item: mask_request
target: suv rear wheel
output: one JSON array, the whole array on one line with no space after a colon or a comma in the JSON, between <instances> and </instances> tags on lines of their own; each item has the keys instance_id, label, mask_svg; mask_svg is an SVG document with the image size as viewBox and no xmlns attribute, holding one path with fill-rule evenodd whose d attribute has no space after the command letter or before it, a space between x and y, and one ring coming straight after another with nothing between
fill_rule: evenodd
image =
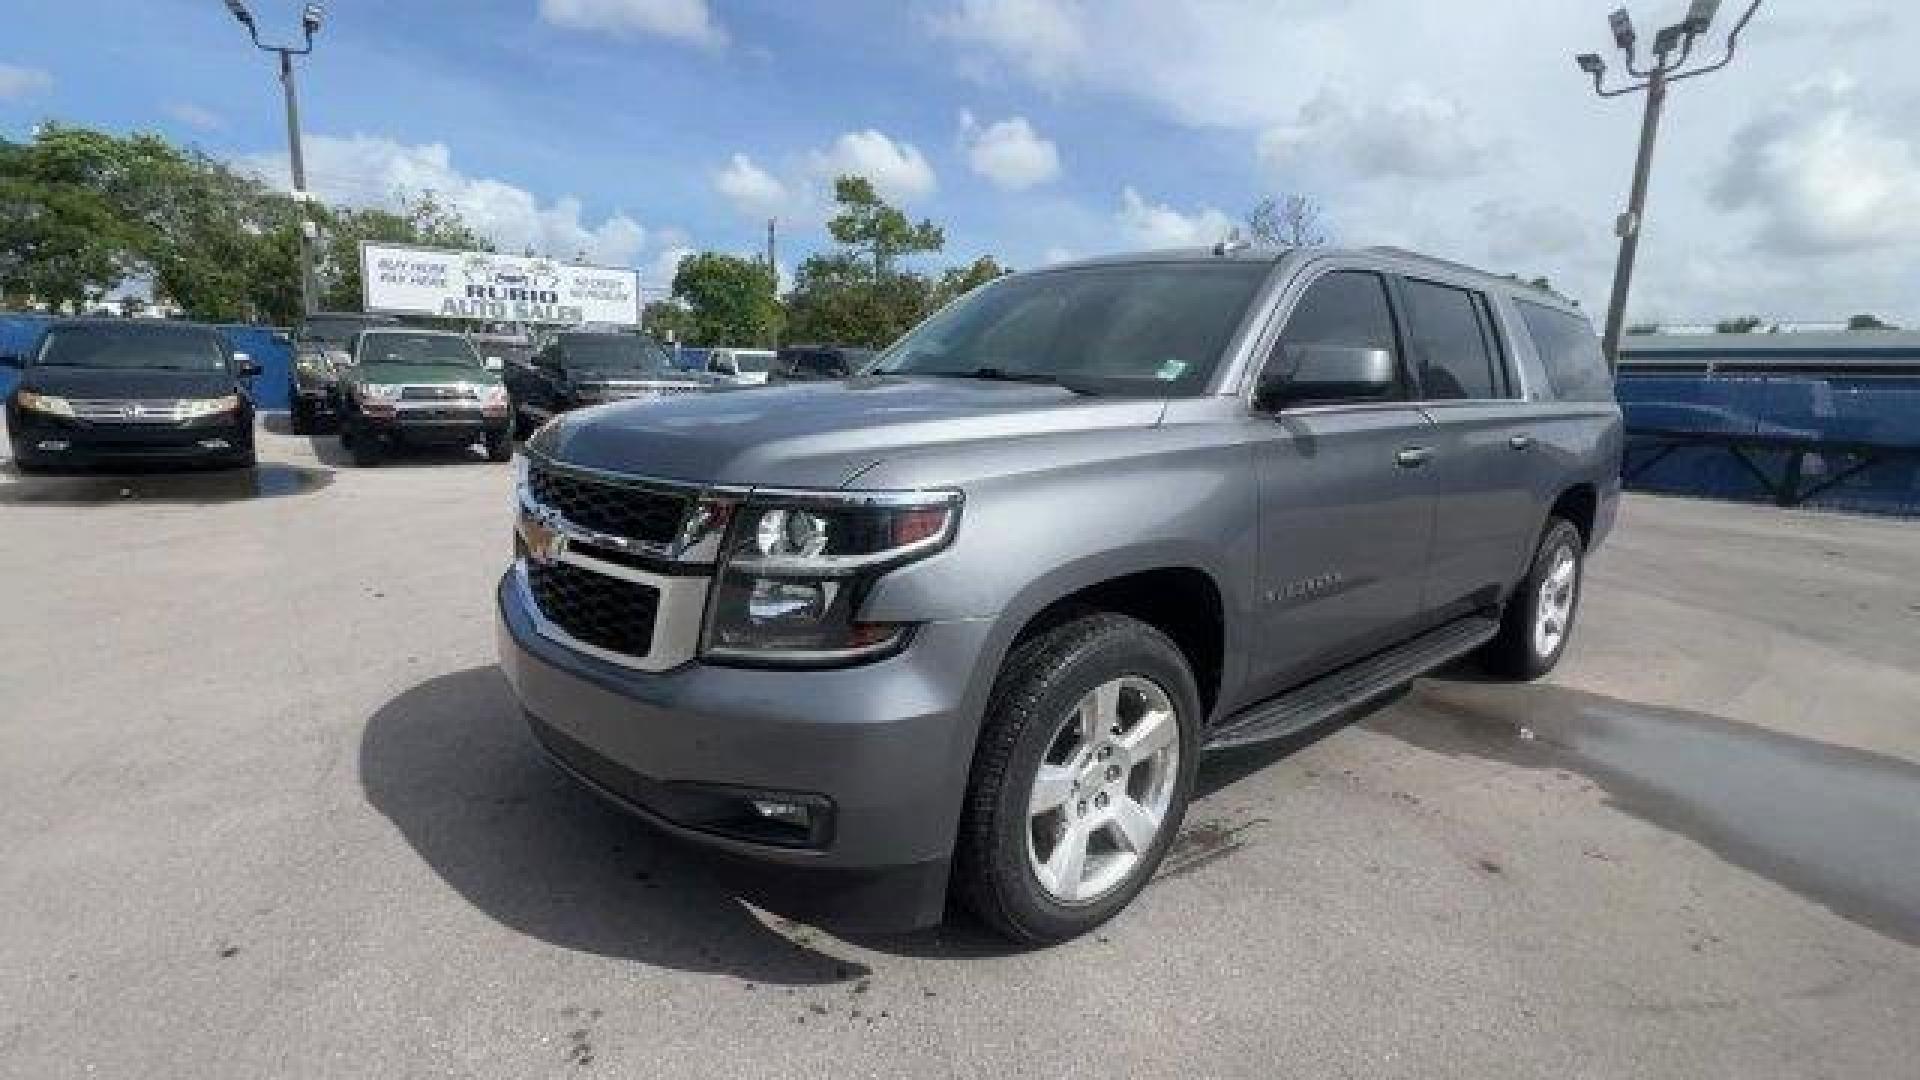
<instances>
[{"instance_id":1,"label":"suv rear wheel","mask_svg":"<svg viewBox=\"0 0 1920 1080\"><path fill-rule=\"evenodd\" d=\"M1048 944L1072 938L1099 926L1125 907L1153 876L1178 830L1191 794L1198 755L1199 698L1192 674L1178 648L1156 629L1128 617L1101 613L1078 618L1024 641L1011 653L996 683L973 764L956 857L956 885L969 906L995 929L1025 944Z\"/></svg>"},{"instance_id":2,"label":"suv rear wheel","mask_svg":"<svg viewBox=\"0 0 1920 1080\"><path fill-rule=\"evenodd\" d=\"M1529 571L1506 605L1499 633L1484 646L1480 657L1484 667L1493 674L1520 680L1531 680L1545 675L1557 665L1570 638L1584 572L1584 546L1579 529L1565 518L1551 517L1544 530Z\"/></svg>"}]
</instances>

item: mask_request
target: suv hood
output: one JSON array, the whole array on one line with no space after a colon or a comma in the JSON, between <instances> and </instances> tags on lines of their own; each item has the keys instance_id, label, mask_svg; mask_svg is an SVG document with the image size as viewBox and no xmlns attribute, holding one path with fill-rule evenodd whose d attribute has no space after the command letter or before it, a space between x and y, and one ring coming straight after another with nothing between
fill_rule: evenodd
<instances>
[{"instance_id":1,"label":"suv hood","mask_svg":"<svg viewBox=\"0 0 1920 1080\"><path fill-rule=\"evenodd\" d=\"M89 368L37 366L26 368L20 376L20 389L58 396L85 399L142 399L153 400L218 397L235 393L237 381L230 372L219 370L181 370L146 368Z\"/></svg>"},{"instance_id":2,"label":"suv hood","mask_svg":"<svg viewBox=\"0 0 1920 1080\"><path fill-rule=\"evenodd\" d=\"M1043 435L1152 426L1165 410L1160 399L1087 398L1057 387L966 379L880 377L764 388L742 393L698 395L595 407L567 414L540 432L534 449L572 464L692 483L838 488L891 455Z\"/></svg>"},{"instance_id":3,"label":"suv hood","mask_svg":"<svg viewBox=\"0 0 1920 1080\"><path fill-rule=\"evenodd\" d=\"M441 385L463 383L490 385L499 382L498 374L481 368L446 364L375 364L354 366L347 369L347 379L359 383L405 385Z\"/></svg>"}]
</instances>

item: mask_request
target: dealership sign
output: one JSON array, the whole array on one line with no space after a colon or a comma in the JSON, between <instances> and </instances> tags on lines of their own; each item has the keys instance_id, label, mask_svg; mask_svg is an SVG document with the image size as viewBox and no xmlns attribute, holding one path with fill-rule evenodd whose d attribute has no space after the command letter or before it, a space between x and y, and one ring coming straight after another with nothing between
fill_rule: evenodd
<instances>
[{"instance_id":1,"label":"dealership sign","mask_svg":"<svg viewBox=\"0 0 1920 1080\"><path fill-rule=\"evenodd\" d=\"M559 263L553 259L363 243L361 253L365 311L493 321L570 324L593 323L639 325L640 315L638 276L634 270Z\"/></svg>"}]
</instances>

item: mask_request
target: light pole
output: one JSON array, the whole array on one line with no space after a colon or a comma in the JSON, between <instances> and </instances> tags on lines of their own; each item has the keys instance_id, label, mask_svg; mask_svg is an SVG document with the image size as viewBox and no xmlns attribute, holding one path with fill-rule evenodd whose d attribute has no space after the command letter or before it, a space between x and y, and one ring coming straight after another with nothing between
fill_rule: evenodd
<instances>
[{"instance_id":1,"label":"light pole","mask_svg":"<svg viewBox=\"0 0 1920 1080\"><path fill-rule=\"evenodd\" d=\"M301 206L301 223L299 236L302 309L304 314L311 315L318 309L318 290L315 265L315 244L318 230L307 208L311 198L306 185L295 79L292 57L311 54L314 35L320 28L324 12L318 3L305 4L301 14L302 43L299 47L270 45L261 41L254 18L242 0L225 0L227 8L246 29L257 49L278 54L281 81L284 93L290 157L293 197Z\"/></svg>"},{"instance_id":2,"label":"light pole","mask_svg":"<svg viewBox=\"0 0 1920 1080\"><path fill-rule=\"evenodd\" d=\"M1659 31L1654 40L1652 63L1643 71L1636 60L1637 38L1627 9L1615 9L1609 20L1615 45L1624 53L1628 75L1640 80L1609 89L1602 86L1607 64L1598 53L1582 53L1575 58L1580 69L1592 76L1595 93L1606 99L1645 90L1646 102L1627 211L1617 218L1615 230L1620 242L1602 346L1609 365L1616 365L1630 282L1640 236L1652 156L1667 89L1673 83L1723 68L1732 61L1739 36L1756 12L1762 0L1753 0L1728 35L1723 56L1713 63L1683 71L1698 39L1707 32L1721 0L1693 0L1684 19Z\"/></svg>"}]
</instances>

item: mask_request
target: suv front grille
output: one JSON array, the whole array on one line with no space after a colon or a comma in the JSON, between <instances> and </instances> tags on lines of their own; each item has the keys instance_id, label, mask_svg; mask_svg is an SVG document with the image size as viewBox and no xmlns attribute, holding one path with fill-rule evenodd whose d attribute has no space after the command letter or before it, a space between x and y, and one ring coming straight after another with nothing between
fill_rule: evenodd
<instances>
[{"instance_id":1,"label":"suv front grille","mask_svg":"<svg viewBox=\"0 0 1920 1080\"><path fill-rule=\"evenodd\" d=\"M554 470L535 460L528 467L528 486L534 501L557 511L568 520L584 528L646 544L665 546L671 544L678 534L692 501L686 496L596 480Z\"/></svg>"},{"instance_id":2,"label":"suv front grille","mask_svg":"<svg viewBox=\"0 0 1920 1080\"><path fill-rule=\"evenodd\" d=\"M608 651L642 658L650 654L659 599L659 591L648 585L608 576L566 563L543 564L530 561L526 565L527 580L534 603L547 620L578 641Z\"/></svg>"},{"instance_id":3,"label":"suv front grille","mask_svg":"<svg viewBox=\"0 0 1920 1080\"><path fill-rule=\"evenodd\" d=\"M430 401L471 400L475 395L468 387L448 384L440 385L411 385L402 387L401 400L415 401L420 400Z\"/></svg>"}]
</instances>

